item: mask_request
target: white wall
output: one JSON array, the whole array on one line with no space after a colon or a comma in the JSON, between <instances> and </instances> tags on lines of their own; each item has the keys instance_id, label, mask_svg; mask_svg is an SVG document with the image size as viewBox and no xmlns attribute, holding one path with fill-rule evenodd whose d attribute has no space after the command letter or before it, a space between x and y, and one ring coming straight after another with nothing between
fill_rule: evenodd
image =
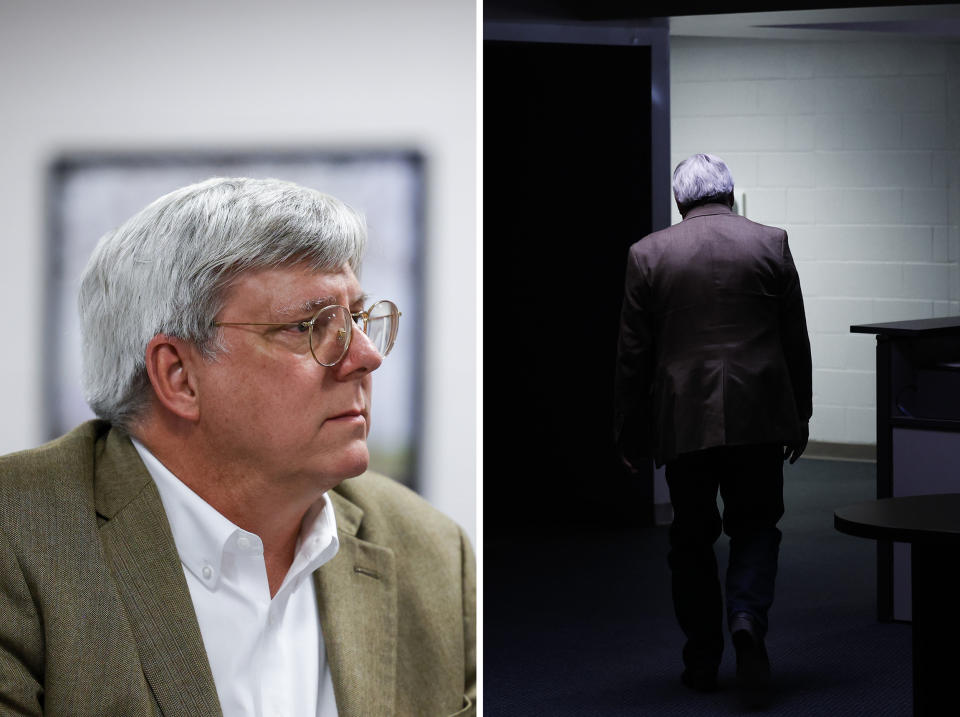
<instances>
[{"instance_id":1,"label":"white wall","mask_svg":"<svg viewBox=\"0 0 960 717\"><path fill-rule=\"evenodd\" d=\"M875 336L849 334L851 324L928 318L960 314L960 167L957 160L960 147L960 44L899 39L837 42L671 37L671 165L698 151L719 155L730 165L738 195L745 192L747 217L787 229L803 288L814 361L814 412L811 424L811 440L844 443L875 443Z\"/></svg>"},{"instance_id":2,"label":"white wall","mask_svg":"<svg viewBox=\"0 0 960 717\"><path fill-rule=\"evenodd\" d=\"M428 177L426 297L426 381L423 471L423 494L475 535L475 256L475 5L468 0L354 0L350 2L219 0L215 2L100 0L78 3L67 0L12 1L0 3L0 153L0 215L3 219L3 260L0 264L0 321L5 328L6 348L0 360L0 453L37 445L42 435L40 352L43 347L44 183L47 164L60 150L220 149L359 146L420 148L426 156Z\"/></svg>"}]
</instances>

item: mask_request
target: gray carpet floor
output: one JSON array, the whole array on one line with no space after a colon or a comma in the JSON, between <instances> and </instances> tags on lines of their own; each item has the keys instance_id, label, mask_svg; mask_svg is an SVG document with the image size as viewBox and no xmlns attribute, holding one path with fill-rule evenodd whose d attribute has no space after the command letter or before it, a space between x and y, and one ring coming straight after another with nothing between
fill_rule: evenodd
<instances>
[{"instance_id":1,"label":"gray carpet floor","mask_svg":"<svg viewBox=\"0 0 960 717\"><path fill-rule=\"evenodd\" d=\"M695 693L680 685L682 635L674 619L670 595L666 527L607 526L602 529L560 531L549 538L488 540L484 554L483 714L489 717L521 715L691 715L730 715L743 713L734 685L735 658L728 643L720 673L721 691L709 695ZM895 716L912 714L911 625L876 620L876 543L837 532L832 525L835 508L875 497L875 464L805 459L785 468L785 515L780 524L783 536L775 605L771 611L767 644L772 664L774 695L764 714L802 717ZM717 558L722 571L727 559L727 537L717 542Z\"/></svg>"}]
</instances>

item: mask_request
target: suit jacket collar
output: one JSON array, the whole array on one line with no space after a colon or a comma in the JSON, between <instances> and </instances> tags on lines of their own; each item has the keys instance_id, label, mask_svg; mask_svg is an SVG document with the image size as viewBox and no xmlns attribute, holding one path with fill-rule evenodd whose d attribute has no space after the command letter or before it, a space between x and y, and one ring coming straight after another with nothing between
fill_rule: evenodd
<instances>
[{"instance_id":1,"label":"suit jacket collar","mask_svg":"<svg viewBox=\"0 0 960 717\"><path fill-rule=\"evenodd\" d=\"M359 537L364 511L336 490L331 492L341 543L337 555L314 573L320 620L340 717L395 714L397 645L397 580L394 552L388 548L374 544Z\"/></svg>"},{"instance_id":2,"label":"suit jacket collar","mask_svg":"<svg viewBox=\"0 0 960 717\"><path fill-rule=\"evenodd\" d=\"M147 681L163 714L222 715L217 694L184 574L158 491L127 435L101 422L96 422L94 501L102 523L100 531L105 553L134 635ZM364 510L334 490L331 494L341 543L337 556L314 573L319 615L340 717L393 714L396 685L397 634L397 578L393 551L360 538Z\"/></svg>"},{"instance_id":3,"label":"suit jacket collar","mask_svg":"<svg viewBox=\"0 0 960 717\"><path fill-rule=\"evenodd\" d=\"M720 214L725 214L729 215L734 213L730 207L725 204L719 203L709 203L697 206L692 209L683 217L683 221L700 216Z\"/></svg>"}]
</instances>

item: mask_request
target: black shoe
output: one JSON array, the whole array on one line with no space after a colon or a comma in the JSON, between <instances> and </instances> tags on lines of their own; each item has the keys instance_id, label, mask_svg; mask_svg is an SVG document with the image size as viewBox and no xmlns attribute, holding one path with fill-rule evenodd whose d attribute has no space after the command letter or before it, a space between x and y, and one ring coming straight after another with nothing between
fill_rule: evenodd
<instances>
[{"instance_id":1,"label":"black shoe","mask_svg":"<svg viewBox=\"0 0 960 717\"><path fill-rule=\"evenodd\" d=\"M769 700L770 684L770 665L763 639L749 622L745 625L738 617L732 626L732 640L736 654L738 687L745 707L756 708L765 706Z\"/></svg>"},{"instance_id":2,"label":"black shoe","mask_svg":"<svg viewBox=\"0 0 960 717\"><path fill-rule=\"evenodd\" d=\"M718 689L717 676L717 668L686 668L681 675L681 682L689 688L699 692L713 692Z\"/></svg>"}]
</instances>

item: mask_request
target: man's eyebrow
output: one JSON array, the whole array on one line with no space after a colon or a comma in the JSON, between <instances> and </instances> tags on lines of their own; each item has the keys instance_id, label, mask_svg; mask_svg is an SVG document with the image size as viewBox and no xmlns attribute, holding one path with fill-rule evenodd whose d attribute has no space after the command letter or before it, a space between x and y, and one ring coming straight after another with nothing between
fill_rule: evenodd
<instances>
[{"instance_id":1,"label":"man's eyebrow","mask_svg":"<svg viewBox=\"0 0 960 717\"><path fill-rule=\"evenodd\" d=\"M350 308L358 304L361 304L361 308L365 307L367 302L370 298L369 294L365 293L350 301Z\"/></svg>"},{"instance_id":2,"label":"man's eyebrow","mask_svg":"<svg viewBox=\"0 0 960 717\"><path fill-rule=\"evenodd\" d=\"M273 312L279 316L288 317L302 317L303 315L315 313L325 306L337 303L335 297L327 296L328 297L312 298L298 304L281 305L273 307Z\"/></svg>"}]
</instances>

